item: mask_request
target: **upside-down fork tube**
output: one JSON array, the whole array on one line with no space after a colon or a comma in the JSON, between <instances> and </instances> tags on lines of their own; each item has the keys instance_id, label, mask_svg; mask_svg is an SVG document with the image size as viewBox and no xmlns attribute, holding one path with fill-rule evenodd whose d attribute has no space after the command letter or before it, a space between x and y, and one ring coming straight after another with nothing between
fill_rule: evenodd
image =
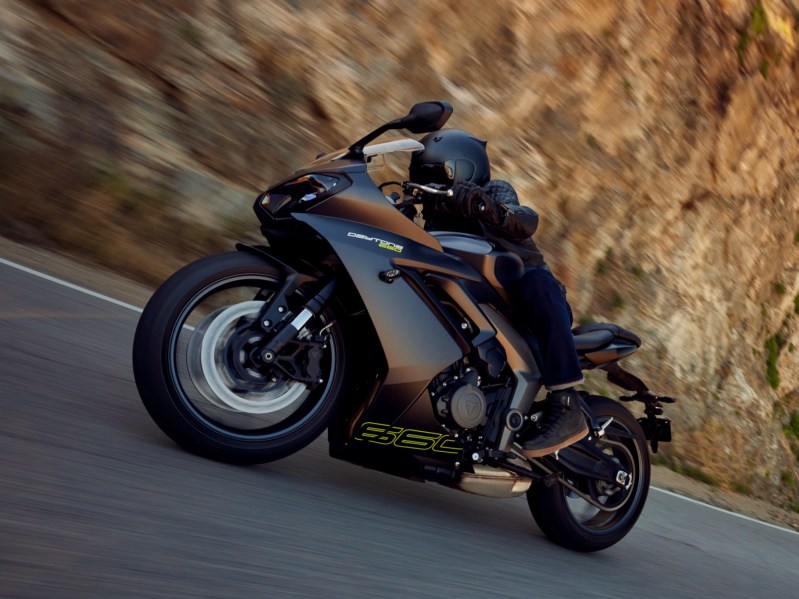
<instances>
[{"instance_id":1,"label":"upside-down fork tube","mask_svg":"<svg viewBox=\"0 0 799 599\"><path fill-rule=\"evenodd\" d=\"M326 284L319 293L308 301L302 311L282 328L268 343L263 355L266 362L271 362L279 353L287 343L291 342L310 319L320 314L323 310L334 291L338 280L334 278Z\"/></svg>"}]
</instances>

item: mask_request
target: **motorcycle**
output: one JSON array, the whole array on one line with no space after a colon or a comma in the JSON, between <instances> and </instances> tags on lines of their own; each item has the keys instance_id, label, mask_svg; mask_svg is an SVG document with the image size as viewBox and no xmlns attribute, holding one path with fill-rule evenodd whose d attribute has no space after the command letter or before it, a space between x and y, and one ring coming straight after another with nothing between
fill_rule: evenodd
<instances>
[{"instance_id":1,"label":"motorcycle","mask_svg":"<svg viewBox=\"0 0 799 599\"><path fill-rule=\"evenodd\" d=\"M386 182L378 186L371 178L369 166L389 154L419 150L424 146L410 138L369 145L383 133L401 128L417 135L441 129L453 111L446 101L418 103L403 117L384 124L346 148L323 155L258 196L254 206L267 245L236 245L236 251L203 258L177 271L157 289L141 315L134 339L133 362L136 384L146 410L165 434L188 451L220 461L251 465L279 459L301 450L327 429L331 457L417 481L430 481L473 494L502 498L525 495L536 523L551 541L578 551L601 551L622 539L632 529L645 503L650 481L649 449L671 439L670 421L661 417L663 404L675 400L652 394L644 383L617 363L642 345L638 335L615 324L595 323L579 326L572 331L583 369L605 369L609 381L634 394L620 399L643 402L645 416L638 418L616 400L581 392L589 436L555 454L530 460L520 454L520 442L538 430L544 403L535 399L543 387L534 349L506 290L524 272L520 258L477 236L451 232L427 232L406 214L406 207L446 201L450 190L411 182ZM384 187L399 184L405 196L383 194Z\"/></svg>"}]
</instances>

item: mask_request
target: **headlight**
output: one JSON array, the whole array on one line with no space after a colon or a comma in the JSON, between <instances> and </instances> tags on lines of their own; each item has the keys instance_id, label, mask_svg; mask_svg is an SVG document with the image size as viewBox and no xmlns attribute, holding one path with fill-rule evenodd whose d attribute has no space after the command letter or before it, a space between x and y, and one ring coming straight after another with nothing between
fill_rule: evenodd
<instances>
[{"instance_id":1,"label":"headlight","mask_svg":"<svg viewBox=\"0 0 799 599\"><path fill-rule=\"evenodd\" d=\"M350 180L343 175L321 174L314 173L302 176L279 185L266 191L258 200L258 204L274 216L279 216L279 213L297 209L302 210L301 204L310 204L316 201L326 198L350 185Z\"/></svg>"}]
</instances>

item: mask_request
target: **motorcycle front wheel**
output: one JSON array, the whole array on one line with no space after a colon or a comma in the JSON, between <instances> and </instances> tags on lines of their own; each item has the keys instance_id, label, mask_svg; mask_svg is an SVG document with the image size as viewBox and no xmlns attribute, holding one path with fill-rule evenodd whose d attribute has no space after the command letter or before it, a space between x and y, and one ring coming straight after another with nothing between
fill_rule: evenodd
<instances>
[{"instance_id":1,"label":"motorcycle front wheel","mask_svg":"<svg viewBox=\"0 0 799 599\"><path fill-rule=\"evenodd\" d=\"M315 440L326 428L346 385L347 363L342 324L331 306L306 323L293 342L286 345L274 360L268 363L260 355L268 338L255 320L265 305L271 302L284 280L281 272L253 253L233 252L203 258L177 271L153 294L138 323L133 346L133 365L136 384L145 408L162 431L182 447L201 456L226 462L248 464L268 462L292 454ZM288 311L299 313L308 299L298 293L288 299Z\"/></svg>"},{"instance_id":2,"label":"motorcycle front wheel","mask_svg":"<svg viewBox=\"0 0 799 599\"><path fill-rule=\"evenodd\" d=\"M560 545L576 551L589 552L602 550L620 541L634 526L645 504L650 484L650 463L647 443L643 431L634 416L624 407L611 399L599 396L587 396L584 400L595 417L603 424L610 420L603 437L596 442L600 450L618 460L620 466L633 477L630 486L626 489L600 481L577 477L566 478L568 483L578 490L579 494L559 483L555 483L548 487L540 484L532 486L527 493L528 504L536 523L549 539Z\"/></svg>"}]
</instances>

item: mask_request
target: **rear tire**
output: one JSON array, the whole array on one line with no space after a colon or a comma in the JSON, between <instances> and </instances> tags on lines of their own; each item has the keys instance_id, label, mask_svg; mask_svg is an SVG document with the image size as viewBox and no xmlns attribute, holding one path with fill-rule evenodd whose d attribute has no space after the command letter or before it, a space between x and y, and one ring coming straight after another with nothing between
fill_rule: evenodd
<instances>
[{"instance_id":1,"label":"rear tire","mask_svg":"<svg viewBox=\"0 0 799 599\"><path fill-rule=\"evenodd\" d=\"M539 484L532 486L526 495L532 515L539 527L550 540L569 549L584 552L603 550L620 541L634 526L645 504L650 484L650 463L647 443L640 425L628 410L613 400L598 396L588 396L584 400L596 418L603 422L612 417L612 421L598 445L621 460L625 469L632 473L633 481L626 498L614 494L626 492L620 489L614 492L606 484L603 489L612 493L604 498L607 506L621 505L615 512L604 512L593 506L559 483L554 483L549 487ZM582 490L593 489L597 496L602 497L603 483L574 479L571 483Z\"/></svg>"},{"instance_id":2,"label":"rear tire","mask_svg":"<svg viewBox=\"0 0 799 599\"><path fill-rule=\"evenodd\" d=\"M285 457L308 445L325 430L345 389L348 369L344 335L340 322L330 306L306 324L305 339L326 338L312 353L324 383L314 384L294 380L285 371L258 361L259 346L258 328L251 325L260 308L283 283L282 272L257 255L234 252L203 258L177 271L158 289L147 304L138 323L133 346L133 368L137 388L147 411L161 430L182 447L201 456L225 462L244 464L262 463ZM308 299L296 294L289 299L289 309L297 313ZM300 360L312 361L311 350L300 349Z\"/></svg>"}]
</instances>

